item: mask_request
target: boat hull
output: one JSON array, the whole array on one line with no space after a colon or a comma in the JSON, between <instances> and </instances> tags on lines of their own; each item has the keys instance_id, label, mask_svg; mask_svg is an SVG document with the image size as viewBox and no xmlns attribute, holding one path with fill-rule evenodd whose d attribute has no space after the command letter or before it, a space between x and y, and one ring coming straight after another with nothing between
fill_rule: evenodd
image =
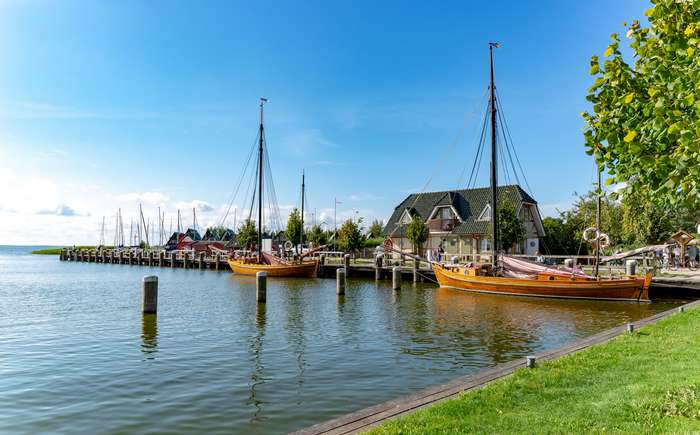
<instances>
[{"instance_id":1,"label":"boat hull","mask_svg":"<svg viewBox=\"0 0 700 435\"><path fill-rule=\"evenodd\" d=\"M609 280L563 279L559 278L551 280L525 279L485 276L468 276L464 274L464 268L450 268L434 263L433 268L440 286L475 292L508 295L557 298L612 300L643 302L649 302L648 292L650 277Z\"/></svg>"},{"instance_id":2,"label":"boat hull","mask_svg":"<svg viewBox=\"0 0 700 435\"><path fill-rule=\"evenodd\" d=\"M305 262L301 264L277 265L251 263L238 260L228 260L229 265L234 274L243 275L254 275L258 272L266 272L268 276L279 277L303 277L312 278L316 276L318 261L313 261Z\"/></svg>"}]
</instances>

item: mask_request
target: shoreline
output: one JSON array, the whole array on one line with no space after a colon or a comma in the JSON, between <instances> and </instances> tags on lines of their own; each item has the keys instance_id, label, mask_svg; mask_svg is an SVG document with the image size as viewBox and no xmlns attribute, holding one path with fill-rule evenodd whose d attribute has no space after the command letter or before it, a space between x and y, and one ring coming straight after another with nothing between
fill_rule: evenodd
<instances>
[{"instance_id":1,"label":"shoreline","mask_svg":"<svg viewBox=\"0 0 700 435\"><path fill-rule=\"evenodd\" d=\"M295 435L329 434L345 434L363 432L381 425L392 424L403 417L412 418L415 412L423 409L428 412L439 402L444 403L455 401L456 397L464 393L463 397L503 380L505 381L518 370L525 368L526 359L517 359L477 373L458 378L453 381L426 389L413 394L366 408L294 432ZM627 325L622 325L574 342L564 347L535 354L537 362L558 361L563 357L575 354L598 345L606 345L613 339L627 333ZM660 320L668 318L680 311L681 307L686 311L700 305L700 299L682 306L659 313L631 323L635 329L654 324ZM404 426L400 431L397 425L385 430L390 433L405 433L408 428ZM422 432L425 428L415 430Z\"/></svg>"}]
</instances>

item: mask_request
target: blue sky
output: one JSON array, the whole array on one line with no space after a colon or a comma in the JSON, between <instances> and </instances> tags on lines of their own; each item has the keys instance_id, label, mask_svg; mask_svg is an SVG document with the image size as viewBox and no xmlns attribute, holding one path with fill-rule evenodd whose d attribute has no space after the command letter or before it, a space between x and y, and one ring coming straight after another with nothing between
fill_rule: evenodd
<instances>
[{"instance_id":1,"label":"blue sky","mask_svg":"<svg viewBox=\"0 0 700 435\"><path fill-rule=\"evenodd\" d=\"M427 190L455 189L464 167L472 163L488 77L487 41L499 41L503 47L496 52L496 81L513 138L533 192L545 215L570 205L573 193L587 191L595 175L591 159L584 153L580 112L588 108L584 97L591 80L587 73L590 55L604 51L611 31L621 32L621 22L641 18L649 3L636 0L511 2L340 2L318 1L259 2L209 1L199 8L190 2L0 0L0 181L5 187L0 195L0 243L96 243L101 216L107 215L106 241L111 241L115 208L122 207L127 224L142 202L149 217L159 204L166 212L166 226L177 208L198 207L202 224L217 222L236 183L257 130L257 106L260 95L272 99L266 110L267 139L281 213L299 203L299 173L306 168L310 208L332 225L333 197L339 198L339 217L386 218L408 192L420 191L435 171ZM485 158L479 185L487 185ZM465 124L462 140L450 147ZM49 236L41 229L48 226L54 229Z\"/></svg>"}]
</instances>

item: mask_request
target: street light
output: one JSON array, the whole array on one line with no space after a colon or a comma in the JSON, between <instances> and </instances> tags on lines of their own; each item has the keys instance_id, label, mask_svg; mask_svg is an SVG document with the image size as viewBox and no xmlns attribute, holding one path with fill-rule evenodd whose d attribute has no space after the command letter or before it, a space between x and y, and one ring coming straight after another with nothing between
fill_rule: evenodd
<instances>
[{"instance_id":1,"label":"street light","mask_svg":"<svg viewBox=\"0 0 700 435\"><path fill-rule=\"evenodd\" d=\"M334 198L334 251L337 251L337 206L338 204L342 204L342 202L338 201L336 196L336 198Z\"/></svg>"}]
</instances>

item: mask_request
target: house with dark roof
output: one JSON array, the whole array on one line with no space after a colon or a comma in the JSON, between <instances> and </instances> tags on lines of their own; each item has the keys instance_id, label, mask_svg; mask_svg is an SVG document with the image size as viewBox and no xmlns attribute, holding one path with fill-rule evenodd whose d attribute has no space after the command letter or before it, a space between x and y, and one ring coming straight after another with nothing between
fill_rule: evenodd
<instances>
[{"instance_id":1,"label":"house with dark roof","mask_svg":"<svg viewBox=\"0 0 700 435\"><path fill-rule=\"evenodd\" d=\"M408 252L413 250L410 242L406 236L406 229L413 218L418 217L426 223L429 230L429 238L425 247L435 253L441 243L447 255L488 254L491 249L490 231L492 210L490 205L491 193L490 188L471 189L411 194L396 207L382 232L383 236L391 238L395 248ZM540 213L536 201L517 184L498 187L498 200L510 202L526 228L526 238L519 246L509 247L516 253L534 255L539 249L539 240L545 236Z\"/></svg>"}]
</instances>

